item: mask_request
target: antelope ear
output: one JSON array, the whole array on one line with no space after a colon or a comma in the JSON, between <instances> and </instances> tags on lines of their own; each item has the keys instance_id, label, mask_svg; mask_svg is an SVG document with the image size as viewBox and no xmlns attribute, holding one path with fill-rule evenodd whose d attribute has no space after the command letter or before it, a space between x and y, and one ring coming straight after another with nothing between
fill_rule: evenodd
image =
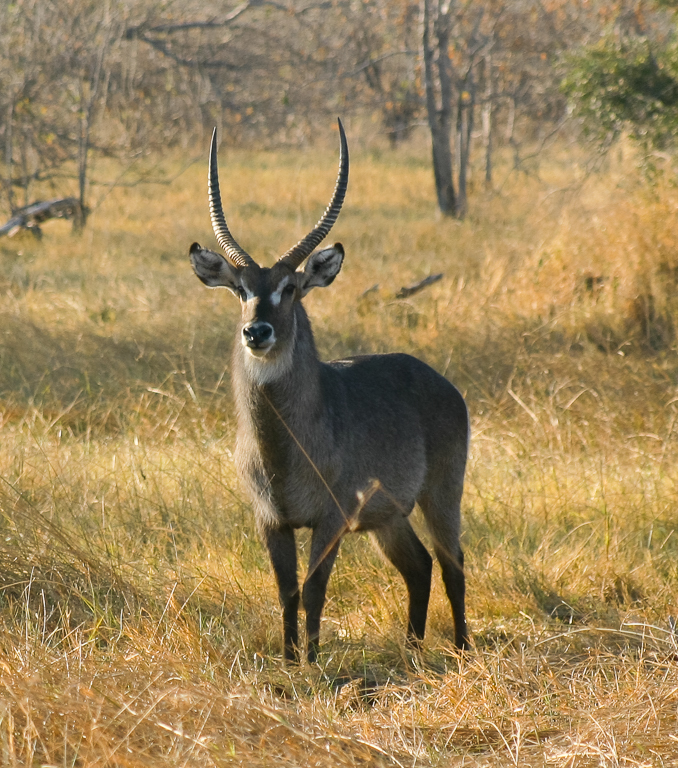
<instances>
[{"instance_id":1,"label":"antelope ear","mask_svg":"<svg viewBox=\"0 0 678 768\"><path fill-rule=\"evenodd\" d=\"M341 243L336 243L332 246L315 252L309 257L300 281L300 287L303 297L313 288L318 287L325 287L331 284L340 270L344 259L344 249Z\"/></svg>"},{"instance_id":2,"label":"antelope ear","mask_svg":"<svg viewBox=\"0 0 678 768\"><path fill-rule=\"evenodd\" d=\"M190 248L189 254L194 271L198 278L209 287L226 287L236 293L240 285L240 279L239 270L233 266L221 255L204 248L197 243L193 243Z\"/></svg>"}]
</instances>

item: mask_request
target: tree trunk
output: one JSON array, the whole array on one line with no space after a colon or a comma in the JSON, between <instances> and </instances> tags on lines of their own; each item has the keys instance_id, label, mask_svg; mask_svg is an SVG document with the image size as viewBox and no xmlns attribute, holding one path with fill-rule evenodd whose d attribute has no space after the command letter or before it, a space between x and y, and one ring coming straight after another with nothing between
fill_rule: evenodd
<instances>
[{"instance_id":1,"label":"tree trunk","mask_svg":"<svg viewBox=\"0 0 678 768\"><path fill-rule=\"evenodd\" d=\"M80 123L78 151L79 215L74 216L73 228L75 232L81 232L85 225L88 212L86 204L86 198L88 182L89 158L91 147L91 136L96 110L103 112L107 100L110 77L110 68L105 66L112 40L112 28L110 22L104 21L102 25L106 34L104 42L100 45L94 61L90 63L91 69L88 76L87 70L83 69L80 79Z\"/></svg>"},{"instance_id":2,"label":"tree trunk","mask_svg":"<svg viewBox=\"0 0 678 768\"><path fill-rule=\"evenodd\" d=\"M13 137L14 115L14 94L13 94L8 108L8 112L6 120L5 163L6 173L6 189L8 205L11 214L15 208L14 202L13 185L12 172L13 174Z\"/></svg>"},{"instance_id":3,"label":"tree trunk","mask_svg":"<svg viewBox=\"0 0 678 768\"><path fill-rule=\"evenodd\" d=\"M458 187L457 214L458 218L463 218L467 211L467 183L470 159L471 139L474 121L475 97L475 88L472 69L468 76L466 87L459 96L459 103L457 127L458 132L457 143L459 150L458 172L459 174Z\"/></svg>"},{"instance_id":4,"label":"tree trunk","mask_svg":"<svg viewBox=\"0 0 678 768\"><path fill-rule=\"evenodd\" d=\"M448 216L458 216L457 199L454 186L451 144L452 122L452 89L451 66L448 53L449 39L449 24L450 4L443 8L439 1L434 20L431 19L431 0L422 0L422 48L424 68L424 78L427 115L432 142L432 158L438 206L442 214Z\"/></svg>"},{"instance_id":5,"label":"tree trunk","mask_svg":"<svg viewBox=\"0 0 678 768\"><path fill-rule=\"evenodd\" d=\"M516 98L512 95L509 100L509 104L505 134L505 140L509 145L513 139L514 128L516 108Z\"/></svg>"},{"instance_id":6,"label":"tree trunk","mask_svg":"<svg viewBox=\"0 0 678 768\"><path fill-rule=\"evenodd\" d=\"M493 142L492 138L493 101L494 95L493 91L492 56L491 52L485 57L484 64L485 89L481 114L482 131L485 160L485 186L490 190L492 186L492 175L493 169L492 162Z\"/></svg>"}]
</instances>

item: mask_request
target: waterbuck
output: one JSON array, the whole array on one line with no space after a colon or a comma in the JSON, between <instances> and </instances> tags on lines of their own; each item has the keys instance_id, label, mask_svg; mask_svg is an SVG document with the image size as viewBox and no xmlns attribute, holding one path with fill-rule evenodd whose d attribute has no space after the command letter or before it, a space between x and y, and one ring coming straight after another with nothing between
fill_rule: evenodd
<instances>
[{"instance_id":1,"label":"waterbuck","mask_svg":"<svg viewBox=\"0 0 678 768\"><path fill-rule=\"evenodd\" d=\"M258 528L269 553L277 581L283 614L285 660L298 659L298 616L299 594L295 529L307 527L312 530L309 570L301 593L306 616L308 660L317 659L321 616L329 577L343 535L350 531L368 531L406 581L409 598L408 639L417 647L423 639L431 584L432 559L407 520L416 502L420 505L434 544L455 623L455 643L461 650L468 647L462 550L460 546L460 509L469 436L469 419L464 399L452 384L419 359L403 354L365 355L324 363L319 360L310 323L301 299L312 289L330 286L341 268L345 252L341 244L313 251L328 234L341 209L348 183L349 157L345 133L339 121L340 157L338 178L330 204L314 229L269 268L260 266L236 243L227 226L221 203L217 165L216 128L212 138L209 167L209 202L213 230L225 256L194 243L189 250L193 270L208 287L225 286L240 299L242 313L233 350L232 379L238 418L236 461L252 498Z\"/></svg>"}]
</instances>

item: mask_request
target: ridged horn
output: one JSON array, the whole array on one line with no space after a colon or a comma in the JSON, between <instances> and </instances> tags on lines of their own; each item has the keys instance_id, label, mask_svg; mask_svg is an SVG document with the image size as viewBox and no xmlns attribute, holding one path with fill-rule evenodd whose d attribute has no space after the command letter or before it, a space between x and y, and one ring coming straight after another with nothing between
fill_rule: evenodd
<instances>
[{"instance_id":1,"label":"ridged horn","mask_svg":"<svg viewBox=\"0 0 678 768\"><path fill-rule=\"evenodd\" d=\"M346 136L340 119L338 119L338 125L340 137L340 150L339 171L332 198L322 217L311 232L283 255L279 260L296 270L329 233L338 216L342 206L348 185L349 165L349 156Z\"/></svg>"},{"instance_id":2,"label":"ridged horn","mask_svg":"<svg viewBox=\"0 0 678 768\"><path fill-rule=\"evenodd\" d=\"M208 195L211 221L214 233L219 244L224 251L227 259L236 267L243 267L255 264L254 260L240 247L231 234L227 226L222 206L218 176L216 126L213 131L210 148L208 182Z\"/></svg>"}]
</instances>

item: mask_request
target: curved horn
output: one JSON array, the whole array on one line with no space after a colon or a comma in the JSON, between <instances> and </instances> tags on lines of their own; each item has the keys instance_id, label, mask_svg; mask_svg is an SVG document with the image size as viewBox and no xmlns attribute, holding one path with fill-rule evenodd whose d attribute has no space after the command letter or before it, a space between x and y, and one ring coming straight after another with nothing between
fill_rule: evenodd
<instances>
[{"instance_id":1,"label":"curved horn","mask_svg":"<svg viewBox=\"0 0 678 768\"><path fill-rule=\"evenodd\" d=\"M338 217L347 190L349 169L349 157L347 141L341 120L337 119L340 136L340 152L339 171L333 195L329 205L314 229L281 257L279 261L287 264L296 270L300 265L322 241L327 235Z\"/></svg>"},{"instance_id":2,"label":"curved horn","mask_svg":"<svg viewBox=\"0 0 678 768\"><path fill-rule=\"evenodd\" d=\"M238 245L228 229L222 207L218 177L216 127L215 127L212 135L209 160L208 192L210 215L214 233L219 244L224 251L227 259L236 267L244 267L255 263L253 259Z\"/></svg>"}]
</instances>

